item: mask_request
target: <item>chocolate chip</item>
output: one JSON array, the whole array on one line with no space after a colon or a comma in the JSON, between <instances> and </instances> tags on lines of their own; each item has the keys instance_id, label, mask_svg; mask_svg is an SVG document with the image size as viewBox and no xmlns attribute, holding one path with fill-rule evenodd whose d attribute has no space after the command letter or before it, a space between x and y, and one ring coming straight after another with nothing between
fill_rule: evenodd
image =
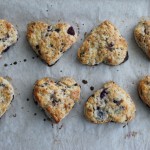
<instances>
[{"instance_id":1,"label":"chocolate chip","mask_svg":"<svg viewBox=\"0 0 150 150\"><path fill-rule=\"evenodd\" d=\"M93 85L92 87L91 85L90 90L93 91L94 89Z\"/></svg>"},{"instance_id":2,"label":"chocolate chip","mask_svg":"<svg viewBox=\"0 0 150 150\"><path fill-rule=\"evenodd\" d=\"M84 84L87 84L88 83L87 80L82 80L83 85Z\"/></svg>"},{"instance_id":3,"label":"chocolate chip","mask_svg":"<svg viewBox=\"0 0 150 150\"><path fill-rule=\"evenodd\" d=\"M10 37L8 33L6 36L6 38L9 38Z\"/></svg>"},{"instance_id":4,"label":"chocolate chip","mask_svg":"<svg viewBox=\"0 0 150 150\"><path fill-rule=\"evenodd\" d=\"M108 43L108 47L107 47L111 52L113 49L114 43L113 42L109 42L111 43Z\"/></svg>"},{"instance_id":5,"label":"chocolate chip","mask_svg":"<svg viewBox=\"0 0 150 150\"><path fill-rule=\"evenodd\" d=\"M28 60L24 59L24 63L25 62Z\"/></svg>"},{"instance_id":6,"label":"chocolate chip","mask_svg":"<svg viewBox=\"0 0 150 150\"><path fill-rule=\"evenodd\" d=\"M35 116L38 114L34 113L34 117Z\"/></svg>"},{"instance_id":7,"label":"chocolate chip","mask_svg":"<svg viewBox=\"0 0 150 150\"><path fill-rule=\"evenodd\" d=\"M118 100L113 100L113 101L118 107L123 101L124 100L116 101Z\"/></svg>"},{"instance_id":8,"label":"chocolate chip","mask_svg":"<svg viewBox=\"0 0 150 150\"><path fill-rule=\"evenodd\" d=\"M98 106L97 109L98 110L101 108Z\"/></svg>"},{"instance_id":9,"label":"chocolate chip","mask_svg":"<svg viewBox=\"0 0 150 150\"><path fill-rule=\"evenodd\" d=\"M39 49L39 45L36 45L36 49Z\"/></svg>"},{"instance_id":10,"label":"chocolate chip","mask_svg":"<svg viewBox=\"0 0 150 150\"><path fill-rule=\"evenodd\" d=\"M103 90L100 95L100 97L101 99L105 97L108 93L106 90L108 90L106 88L104 89Z\"/></svg>"},{"instance_id":11,"label":"chocolate chip","mask_svg":"<svg viewBox=\"0 0 150 150\"><path fill-rule=\"evenodd\" d=\"M79 85L77 84L77 83L73 85L75 86Z\"/></svg>"},{"instance_id":12,"label":"chocolate chip","mask_svg":"<svg viewBox=\"0 0 150 150\"><path fill-rule=\"evenodd\" d=\"M29 98L27 98L27 101L29 101Z\"/></svg>"},{"instance_id":13,"label":"chocolate chip","mask_svg":"<svg viewBox=\"0 0 150 150\"><path fill-rule=\"evenodd\" d=\"M59 33L60 31L60 29L55 29L55 31Z\"/></svg>"},{"instance_id":14,"label":"chocolate chip","mask_svg":"<svg viewBox=\"0 0 150 150\"><path fill-rule=\"evenodd\" d=\"M46 120L44 117L43 121L45 122Z\"/></svg>"},{"instance_id":15,"label":"chocolate chip","mask_svg":"<svg viewBox=\"0 0 150 150\"><path fill-rule=\"evenodd\" d=\"M47 30L48 32L52 30L52 26L48 26Z\"/></svg>"},{"instance_id":16,"label":"chocolate chip","mask_svg":"<svg viewBox=\"0 0 150 150\"><path fill-rule=\"evenodd\" d=\"M72 26L68 28L67 33L71 35L75 35L75 32Z\"/></svg>"}]
</instances>

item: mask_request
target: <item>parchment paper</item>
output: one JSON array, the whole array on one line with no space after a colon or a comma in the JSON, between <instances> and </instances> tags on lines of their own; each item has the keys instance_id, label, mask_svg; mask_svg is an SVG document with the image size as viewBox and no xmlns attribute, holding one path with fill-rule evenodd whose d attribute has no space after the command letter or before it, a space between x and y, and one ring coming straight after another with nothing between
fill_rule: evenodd
<instances>
[{"instance_id":1,"label":"parchment paper","mask_svg":"<svg viewBox=\"0 0 150 150\"><path fill-rule=\"evenodd\" d=\"M138 97L137 88L137 84L139 80L144 75L150 74L150 62L135 42L133 35L133 30L138 21L143 17L147 17L150 12L150 1L142 0L125 1L121 0L107 0L103 1L97 0L41 0L25 0L21 1L15 0L0 0L0 18L9 20L11 22L16 26L19 32L19 40L8 52L4 54L0 60L0 75L10 77L15 88L15 98L10 108L0 121L0 150L150 150L150 136L149 132L150 126L150 109L144 105ZM90 67L80 64L76 58L77 54L77 50L81 44L84 38L84 33L89 31L100 23L107 19L116 25L128 42L129 48L129 60L125 63L119 66L113 67L102 64L94 67ZM94 87L94 91L100 88L104 82L112 80L116 82L132 96L137 108L136 118L131 122L128 125L111 123L102 125L96 125L89 122L84 118L83 111L84 104L89 96L94 92L90 90L91 85ZM57 125L53 125L50 121L47 120L43 112L33 103L32 90L34 82L38 79L47 76L53 77L59 79L64 76L72 76L79 82L82 88L81 97L81 102L77 104L66 118L62 122ZM26 39L26 26L28 22L38 20L45 21L49 23L56 23L60 20L71 24L79 30L80 34L77 42L71 49L66 52L56 65L49 67L44 64L35 54L29 45ZM87 80L89 84L83 84L81 80ZM3 64L8 64L7 68ZM16 66L13 62L17 62Z\"/></svg>"}]
</instances>

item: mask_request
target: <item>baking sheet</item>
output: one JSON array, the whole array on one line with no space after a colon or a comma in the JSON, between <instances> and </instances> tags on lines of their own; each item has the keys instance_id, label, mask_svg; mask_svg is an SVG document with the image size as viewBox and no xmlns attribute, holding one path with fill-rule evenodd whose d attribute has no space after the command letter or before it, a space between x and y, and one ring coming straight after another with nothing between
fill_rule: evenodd
<instances>
[{"instance_id":1,"label":"baking sheet","mask_svg":"<svg viewBox=\"0 0 150 150\"><path fill-rule=\"evenodd\" d=\"M14 24L17 28L19 32L19 40L15 46L11 47L9 51L3 55L0 61L0 75L11 77L12 81L11 81L15 88L15 98L10 108L0 121L0 150L31 150L42 150L97 150L101 149L106 150L146 150L150 149L150 133L149 135L150 120L149 116L150 110L142 103L137 94L137 83L142 76L150 73L149 61L143 52L140 50L135 42L133 35L133 29L137 22L144 17L148 17L150 10L150 1L142 0L131 1L129 0L124 1L122 0L107 0L103 1L97 0L92 1L90 0L37 0L26 0L22 1L12 0L0 0L0 18L5 18ZM77 50L81 44L84 38L84 33L89 31L101 22L107 19L113 22L119 29L124 37L127 39L129 47L129 60L120 66L112 67L103 64L93 67L84 66L80 64L76 58ZM95 91L101 87L103 83L110 80L114 80L116 82L130 94L136 104L137 110L136 118L131 122L128 125L111 123L103 125L96 125L86 121L83 115L83 106L88 97L92 94L90 87L93 86ZM72 76L79 82L82 88L81 98L81 102L75 105L74 109L70 113L64 120L57 125L52 125L52 123L46 120L46 118L42 111L34 104L32 96L32 90L34 82L38 79L46 76L54 77L58 79L64 76ZM35 54L27 42L25 33L27 22L38 20L45 21L49 23L57 23L59 20L68 22L79 29L79 37L77 42L70 50L66 52L56 65L49 67L44 64ZM89 84L83 84L81 80L87 80ZM3 66L8 63L7 67ZM15 66L14 62L18 62Z\"/></svg>"}]
</instances>

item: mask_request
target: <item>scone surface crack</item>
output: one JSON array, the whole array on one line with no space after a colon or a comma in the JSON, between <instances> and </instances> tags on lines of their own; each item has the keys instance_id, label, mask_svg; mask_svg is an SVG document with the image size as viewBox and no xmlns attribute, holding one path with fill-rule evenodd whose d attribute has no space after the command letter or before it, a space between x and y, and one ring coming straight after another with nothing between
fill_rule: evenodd
<instances>
[{"instance_id":1,"label":"scone surface crack","mask_svg":"<svg viewBox=\"0 0 150 150\"><path fill-rule=\"evenodd\" d=\"M126 41L122 36L117 28L109 21L104 21L97 27L87 36L78 51L78 57L79 61L83 64L90 65L90 66L95 65L102 63L104 63L110 65L118 65L124 62L128 59L128 52L127 48L128 46Z\"/></svg>"},{"instance_id":2,"label":"scone surface crack","mask_svg":"<svg viewBox=\"0 0 150 150\"><path fill-rule=\"evenodd\" d=\"M33 92L35 100L38 104L38 105L42 107L42 108L48 116L49 117L57 123L61 121L70 111L73 107L75 103L79 101L80 97L80 87L74 79L69 77L64 77L60 79L61 80L57 82L52 79L47 77L48 78L43 78L37 81L35 84Z\"/></svg>"},{"instance_id":3,"label":"scone surface crack","mask_svg":"<svg viewBox=\"0 0 150 150\"><path fill-rule=\"evenodd\" d=\"M38 21L36 22L32 22L28 24L27 29L27 38L31 46L38 56L45 62L50 66L55 64L60 58L63 54L65 52L75 43L77 39L77 35L73 27L67 23L58 23L54 25L50 25L46 23Z\"/></svg>"},{"instance_id":4,"label":"scone surface crack","mask_svg":"<svg viewBox=\"0 0 150 150\"><path fill-rule=\"evenodd\" d=\"M123 123L128 122L134 118L136 109L134 104L130 96L120 87L115 83L111 81L106 83L105 83L103 87L99 90L98 90L91 96L89 98L85 104L84 110L86 118L92 122L95 123L99 124L109 122Z\"/></svg>"}]
</instances>

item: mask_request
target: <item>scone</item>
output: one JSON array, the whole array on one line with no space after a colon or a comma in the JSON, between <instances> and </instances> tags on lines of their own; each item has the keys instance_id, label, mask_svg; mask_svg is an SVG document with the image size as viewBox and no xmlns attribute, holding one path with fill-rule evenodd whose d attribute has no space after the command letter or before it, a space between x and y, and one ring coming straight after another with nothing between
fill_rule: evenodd
<instances>
[{"instance_id":1,"label":"scone","mask_svg":"<svg viewBox=\"0 0 150 150\"><path fill-rule=\"evenodd\" d=\"M50 66L54 65L59 59L63 54L65 52L75 43L77 39L77 35L73 27L70 25L66 23L58 23L54 25L50 25L46 23L37 21L38 22L32 22L28 24L27 29L27 38L31 46L38 56L43 60Z\"/></svg>"},{"instance_id":2,"label":"scone","mask_svg":"<svg viewBox=\"0 0 150 150\"><path fill-rule=\"evenodd\" d=\"M14 97L14 91L12 86L7 80L2 77L0 77L0 119L5 112L6 112L10 105L10 104Z\"/></svg>"},{"instance_id":3,"label":"scone","mask_svg":"<svg viewBox=\"0 0 150 150\"><path fill-rule=\"evenodd\" d=\"M90 121L94 123L99 124L110 122L123 123L128 122L134 118L135 116L135 112L136 110L135 105L128 93L127 93L120 87L115 83L112 81L105 83L101 89L96 91L92 96L90 96L85 104L84 110L86 118Z\"/></svg>"},{"instance_id":4,"label":"scone","mask_svg":"<svg viewBox=\"0 0 150 150\"><path fill-rule=\"evenodd\" d=\"M39 80L35 83L33 92L34 98L35 100L38 104L45 112L50 119L56 123L59 123L71 110L76 102L78 102L80 98L80 87L75 80L69 77L64 77L60 79L61 80L57 82L55 81L51 78L46 77Z\"/></svg>"},{"instance_id":5,"label":"scone","mask_svg":"<svg viewBox=\"0 0 150 150\"><path fill-rule=\"evenodd\" d=\"M145 21L147 20L143 21L140 21L138 24L135 28L134 33L135 39L139 47L144 51L146 55L150 58L150 20Z\"/></svg>"},{"instance_id":6,"label":"scone","mask_svg":"<svg viewBox=\"0 0 150 150\"><path fill-rule=\"evenodd\" d=\"M84 64L92 66L95 65L102 63L104 63L110 65L118 65L124 62L128 59L128 50L127 48L128 46L126 41L122 36L117 28L109 21L104 21L97 27L88 35L81 46L78 51L78 58L81 63Z\"/></svg>"},{"instance_id":7,"label":"scone","mask_svg":"<svg viewBox=\"0 0 150 150\"><path fill-rule=\"evenodd\" d=\"M4 52L8 50L10 46L16 43L18 38L18 33L14 26L9 22L5 20L0 20L0 55Z\"/></svg>"},{"instance_id":8,"label":"scone","mask_svg":"<svg viewBox=\"0 0 150 150\"><path fill-rule=\"evenodd\" d=\"M138 92L140 97L144 103L146 103L150 108L150 76L144 76L146 77L142 77L144 78L140 80L138 87Z\"/></svg>"}]
</instances>

